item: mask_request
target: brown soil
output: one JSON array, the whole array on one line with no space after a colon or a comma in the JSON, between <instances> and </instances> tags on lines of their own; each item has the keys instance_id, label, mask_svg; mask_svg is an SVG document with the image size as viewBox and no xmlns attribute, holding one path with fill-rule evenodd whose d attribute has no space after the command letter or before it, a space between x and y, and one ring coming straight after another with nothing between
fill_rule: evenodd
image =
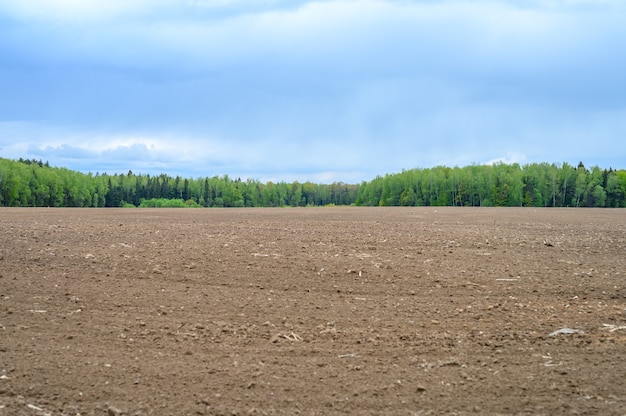
<instances>
[{"instance_id":1,"label":"brown soil","mask_svg":"<svg viewBox=\"0 0 626 416\"><path fill-rule=\"evenodd\" d=\"M371 208L317 208L309 209L181 209L177 210L59 209L0 209L0 415L105 415L388 414L411 415L442 414L626 414L626 212L622 210L551 209ZM550 334L566 327L583 332Z\"/></svg>"}]
</instances>

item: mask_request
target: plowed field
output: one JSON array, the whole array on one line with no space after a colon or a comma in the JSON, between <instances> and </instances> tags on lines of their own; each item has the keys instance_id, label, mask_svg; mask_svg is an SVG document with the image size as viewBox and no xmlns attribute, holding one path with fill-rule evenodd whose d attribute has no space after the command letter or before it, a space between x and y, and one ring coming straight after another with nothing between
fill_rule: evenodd
<instances>
[{"instance_id":1,"label":"plowed field","mask_svg":"<svg viewBox=\"0 0 626 416\"><path fill-rule=\"evenodd\" d=\"M0 415L279 415L576 414L626 415L626 211L605 209L335 208L297 209L0 209Z\"/></svg>"}]
</instances>

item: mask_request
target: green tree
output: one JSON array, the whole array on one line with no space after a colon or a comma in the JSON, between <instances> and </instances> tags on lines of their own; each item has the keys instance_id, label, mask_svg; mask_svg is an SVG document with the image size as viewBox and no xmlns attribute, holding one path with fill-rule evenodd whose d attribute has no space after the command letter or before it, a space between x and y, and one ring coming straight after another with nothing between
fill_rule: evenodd
<instances>
[{"instance_id":1,"label":"green tree","mask_svg":"<svg viewBox=\"0 0 626 416\"><path fill-rule=\"evenodd\" d=\"M594 186L592 196L593 194L593 206L596 207L604 207L606 203L606 199L607 195L605 190L604 189L601 185L596 185Z\"/></svg>"},{"instance_id":2,"label":"green tree","mask_svg":"<svg viewBox=\"0 0 626 416\"><path fill-rule=\"evenodd\" d=\"M583 169L578 169L576 173L574 197L575 197L575 206L580 207L582 202L584 205L584 197L587 186L587 171Z\"/></svg>"},{"instance_id":3,"label":"green tree","mask_svg":"<svg viewBox=\"0 0 626 416\"><path fill-rule=\"evenodd\" d=\"M570 204L575 205L576 198L575 195L575 182L577 177L575 168L567 163L563 163L561 167L560 175L561 189L562 198L561 202L561 206L569 206Z\"/></svg>"},{"instance_id":4,"label":"green tree","mask_svg":"<svg viewBox=\"0 0 626 416\"><path fill-rule=\"evenodd\" d=\"M606 184L605 188L606 194L606 206L609 207L616 208L622 206L622 202L624 199L624 194L620 186L620 182L618 177L615 171L609 170L606 176Z\"/></svg>"}]
</instances>

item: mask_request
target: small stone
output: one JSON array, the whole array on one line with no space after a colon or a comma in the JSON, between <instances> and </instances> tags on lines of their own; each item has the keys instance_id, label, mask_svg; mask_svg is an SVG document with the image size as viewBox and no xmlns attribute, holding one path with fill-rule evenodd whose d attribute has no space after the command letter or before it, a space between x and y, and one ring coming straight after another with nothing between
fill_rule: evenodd
<instances>
[{"instance_id":1,"label":"small stone","mask_svg":"<svg viewBox=\"0 0 626 416\"><path fill-rule=\"evenodd\" d=\"M108 415L111 416L121 416L124 412L120 409L114 406L109 406L107 410Z\"/></svg>"}]
</instances>

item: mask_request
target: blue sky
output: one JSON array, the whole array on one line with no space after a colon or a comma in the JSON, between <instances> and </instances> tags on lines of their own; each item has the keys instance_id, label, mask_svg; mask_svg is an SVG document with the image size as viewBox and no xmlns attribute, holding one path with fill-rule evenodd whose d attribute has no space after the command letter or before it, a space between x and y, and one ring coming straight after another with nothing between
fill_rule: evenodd
<instances>
[{"instance_id":1,"label":"blue sky","mask_svg":"<svg viewBox=\"0 0 626 416\"><path fill-rule=\"evenodd\" d=\"M0 157L41 159L54 165L87 172L167 174L193 178L218 175L276 181L357 182L404 169L505 162L554 162L626 169L626 2L619 0L505 0L499 1L413 0L89 0L0 0Z\"/></svg>"}]
</instances>

